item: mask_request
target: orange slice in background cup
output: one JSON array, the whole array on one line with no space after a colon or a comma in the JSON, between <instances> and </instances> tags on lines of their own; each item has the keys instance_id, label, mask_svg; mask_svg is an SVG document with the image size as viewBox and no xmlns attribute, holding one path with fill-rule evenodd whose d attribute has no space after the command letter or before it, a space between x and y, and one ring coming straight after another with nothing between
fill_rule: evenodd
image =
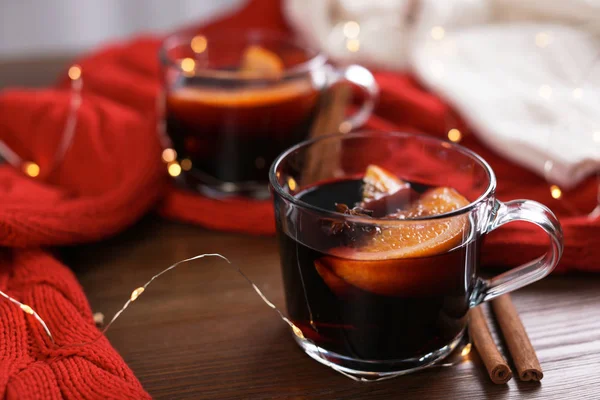
<instances>
[{"instance_id":1,"label":"orange slice in background cup","mask_svg":"<svg viewBox=\"0 0 600 400\"><path fill-rule=\"evenodd\" d=\"M240 70L243 75L270 78L278 78L283 74L284 68L284 64L281 58L276 54L260 46L252 45L247 48L244 53L242 58L242 62Z\"/></svg>"}]
</instances>

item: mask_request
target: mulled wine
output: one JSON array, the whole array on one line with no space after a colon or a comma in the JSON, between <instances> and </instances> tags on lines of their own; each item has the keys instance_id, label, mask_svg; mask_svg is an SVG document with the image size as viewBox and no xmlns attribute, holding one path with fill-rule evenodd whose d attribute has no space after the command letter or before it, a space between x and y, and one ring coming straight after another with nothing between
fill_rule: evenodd
<instances>
[{"instance_id":1,"label":"mulled wine","mask_svg":"<svg viewBox=\"0 0 600 400\"><path fill-rule=\"evenodd\" d=\"M166 97L166 116L167 130L180 160L186 159L192 164L189 173L184 173L185 183L192 187L200 183L217 186L227 184L241 186L250 183L261 183L266 187L269 166L280 152L306 138L312 125L318 100L318 93L309 80L284 81L276 85L238 88L211 87L201 78L185 78L178 87L171 88Z\"/></svg>"},{"instance_id":2,"label":"mulled wine","mask_svg":"<svg viewBox=\"0 0 600 400\"><path fill-rule=\"evenodd\" d=\"M394 361L415 362L415 366L422 362L419 358L439 350L461 336L466 324L466 316L476 280L475 269L479 261L480 241L472 238L470 224L466 217L426 220L422 218L451 211L467 205L468 201L452 188L433 187L415 182L403 182L377 167L369 167L364 177L354 177L316 183L293 194L296 199L322 210L333 211L347 216L333 219L325 218L322 214L306 212L298 215L293 230L285 226L287 216L278 215L278 232L283 277L289 318L302 330L303 335L322 349L350 360Z\"/></svg>"},{"instance_id":3,"label":"mulled wine","mask_svg":"<svg viewBox=\"0 0 600 400\"><path fill-rule=\"evenodd\" d=\"M218 198L234 195L255 198L266 198L270 197L268 184L269 168L279 154L309 137L339 128L350 130L359 127L369 118L379 91L373 75L365 68L357 65L335 66L328 63L326 56L293 37L275 32L235 29L208 34L191 31L177 33L166 38L159 51L163 73L164 91L164 103L160 114L168 138L164 138L163 160L167 165L168 171L178 184L209 197ZM351 83L364 92L361 106L352 114L344 116L345 96L337 96L328 92L335 85Z\"/></svg>"},{"instance_id":4,"label":"mulled wine","mask_svg":"<svg viewBox=\"0 0 600 400\"><path fill-rule=\"evenodd\" d=\"M385 379L419 370L438 363L454 351L461 352L469 307L473 307L541 279L554 269L562 253L563 234L557 219L547 207L530 200L515 200L503 203L495 198L496 181L492 169L482 158L466 148L422 134L370 131L326 136L302 143L286 151L273 164L269 175L273 198L288 316L293 337L306 354L317 361L350 377L369 380ZM543 256L490 279L478 277L482 243L488 232L513 221L530 222L542 228L549 236L549 250Z\"/></svg>"}]
</instances>

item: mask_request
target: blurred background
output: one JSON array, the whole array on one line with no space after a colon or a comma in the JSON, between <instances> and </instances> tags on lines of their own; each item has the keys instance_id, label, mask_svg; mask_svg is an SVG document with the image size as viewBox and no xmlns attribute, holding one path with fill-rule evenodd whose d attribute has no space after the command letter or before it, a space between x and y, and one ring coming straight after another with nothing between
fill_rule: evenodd
<instances>
[{"instance_id":1,"label":"blurred background","mask_svg":"<svg viewBox=\"0 0 600 400\"><path fill-rule=\"evenodd\" d=\"M230 10L234 10L243 4L245 0L106 0L100 1L78 0L45 1L33 0L0 0L0 87L11 85L41 86L49 83L74 55L92 49L105 42L128 37L135 33L150 32L164 32L185 24L201 22L210 19Z\"/></svg>"},{"instance_id":2,"label":"blurred background","mask_svg":"<svg viewBox=\"0 0 600 400\"><path fill-rule=\"evenodd\" d=\"M282 11L293 31L312 47L319 49L339 63L359 63L371 68L408 74L458 112L483 142L502 156L535 172L549 181L553 200L566 201L562 190L573 190L585 179L597 173L600 167L600 125L598 121L600 78L600 0L570 0L562 2L503 0L428 0L281 0ZM0 0L0 89L9 86L45 86L51 84L80 54L92 52L112 41L125 40L143 32L163 33L187 25L197 25L241 8L247 0L64 0L49 2L30 0ZM573 206L566 207L574 214L600 215L600 208L586 204L582 211ZM448 131L455 127L449 122Z\"/></svg>"}]
</instances>

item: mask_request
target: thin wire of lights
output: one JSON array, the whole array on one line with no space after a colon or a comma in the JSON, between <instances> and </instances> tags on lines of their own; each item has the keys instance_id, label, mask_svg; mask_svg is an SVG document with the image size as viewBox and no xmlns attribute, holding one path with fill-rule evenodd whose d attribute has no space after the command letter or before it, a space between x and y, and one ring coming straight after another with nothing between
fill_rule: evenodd
<instances>
[{"instance_id":1,"label":"thin wire of lights","mask_svg":"<svg viewBox=\"0 0 600 400\"><path fill-rule=\"evenodd\" d=\"M275 311L281 320L287 324L295 336L311 344L321 356L320 362L330 367L339 373L355 381L376 381L390 379L394 377L394 375L384 377L377 379L366 379L362 377L357 377L340 370L322 354L321 348L303 334L302 330L281 312L277 306L269 300L253 281L237 266L224 256L218 253L207 253L198 255L178 261L155 275L143 285L138 287L132 291L129 297L120 310L116 312L109 322L102 330L97 337L88 342L79 343L60 346L62 348L86 346L95 342L105 335L106 333L113 324L133 302L137 301L140 297L147 289L151 283L166 273L174 269L183 264L208 257L219 258L223 260L248 283L266 305ZM18 306L24 312L29 315L33 315L42 326L50 339L54 344L54 339L51 332L44 321L35 310L0 291L0 295ZM469 355L471 348L469 343L461 350L461 357L465 358ZM104 315L94 315L94 320L104 320ZM448 366L445 363L438 366ZM454 363L448 365L456 365Z\"/></svg>"}]
</instances>

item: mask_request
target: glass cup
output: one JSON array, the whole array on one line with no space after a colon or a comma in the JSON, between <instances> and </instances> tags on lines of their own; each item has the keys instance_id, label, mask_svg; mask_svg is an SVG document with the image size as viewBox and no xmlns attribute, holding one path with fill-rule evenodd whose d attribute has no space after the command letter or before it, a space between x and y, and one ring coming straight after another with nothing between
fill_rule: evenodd
<instances>
[{"instance_id":1,"label":"glass cup","mask_svg":"<svg viewBox=\"0 0 600 400\"><path fill-rule=\"evenodd\" d=\"M222 32L218 35L209 36L180 33L166 39L160 51L160 58L163 68L165 99L163 110L166 132L170 143L163 154L163 160L169 163L169 172L183 186L212 197L239 195L257 198L268 198L268 167L282 151L310 136L318 115L324 108L323 94L333 85L342 81L354 83L365 92L364 101L360 109L340 126L346 130L351 130L363 124L371 113L378 90L372 74L364 68L356 65L336 68L329 64L324 56L281 34L251 31L247 32Z\"/></svg>"},{"instance_id":2,"label":"glass cup","mask_svg":"<svg viewBox=\"0 0 600 400\"><path fill-rule=\"evenodd\" d=\"M360 132L343 135L328 136L300 143L280 155L270 169L270 182L273 194L283 278L289 317L302 333L294 329L296 341L312 358L339 371L368 379L373 379L403 374L430 366L451 353L462 339L467 327L467 313L470 308L541 279L556 267L563 250L561 226L552 212L542 204L529 200L498 201L495 197L496 178L488 163L476 154L461 146L426 136L401 133ZM525 221L540 226L550 237L549 251L543 256L490 279L478 277L481 250L486 234L507 223ZM369 165L376 165L411 183L410 197L421 199L413 214L401 213L392 218L387 216L392 207L374 218L362 209L351 211L334 203L346 203L351 209L361 198L362 177ZM449 204L455 200L456 207L445 213L435 214L436 209L445 210L436 201L441 199Z\"/></svg>"}]
</instances>

